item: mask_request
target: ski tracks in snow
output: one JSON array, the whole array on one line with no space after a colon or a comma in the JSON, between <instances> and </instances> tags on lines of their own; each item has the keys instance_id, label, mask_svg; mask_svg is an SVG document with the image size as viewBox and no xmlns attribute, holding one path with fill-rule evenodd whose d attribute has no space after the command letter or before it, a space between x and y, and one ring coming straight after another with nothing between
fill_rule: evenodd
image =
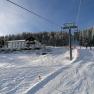
<instances>
[{"instance_id":1,"label":"ski tracks in snow","mask_svg":"<svg viewBox=\"0 0 94 94\"><path fill-rule=\"evenodd\" d=\"M56 77L57 79L58 75L62 73L62 71L66 70L69 66L67 66L74 62L77 58L77 50L75 50L77 49L73 50L73 57L74 57L72 61L66 60L66 63L64 60L64 63L62 59L61 63L62 61L63 63L63 67L62 65L61 68L58 69L49 75L40 82L35 85L36 86L31 87L31 88L28 92L27 90L27 94L36 94L37 90L39 92L42 88L46 86L46 84L47 84L51 81L53 81ZM57 85L58 81L56 84L56 80L54 85L52 83L53 87L52 85L53 88L49 88L51 89L55 89L54 88L55 85L57 88ZM69 52L68 51L65 55L65 56L62 57L66 58L66 55L68 57ZM44 92L42 93L43 92L37 94L45 94L46 94L47 90L45 90L45 93ZM47 93L50 94L50 93L51 92ZM51 85L50 84L50 86L51 86ZM53 90L51 90L51 91L52 91Z\"/></svg>"},{"instance_id":2,"label":"ski tracks in snow","mask_svg":"<svg viewBox=\"0 0 94 94\"><path fill-rule=\"evenodd\" d=\"M79 50L79 56L77 60L73 63L69 65L67 65L65 69L61 71L63 72L61 73L52 80L47 83L43 88L36 93L37 94L93 94L94 92L94 50L91 50L91 51L87 49L83 49Z\"/></svg>"}]
</instances>

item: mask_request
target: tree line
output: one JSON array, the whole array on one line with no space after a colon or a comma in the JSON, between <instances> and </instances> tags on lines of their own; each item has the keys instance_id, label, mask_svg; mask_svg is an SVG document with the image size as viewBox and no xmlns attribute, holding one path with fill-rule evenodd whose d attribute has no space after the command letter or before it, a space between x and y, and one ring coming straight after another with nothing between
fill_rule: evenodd
<instances>
[{"instance_id":1,"label":"tree line","mask_svg":"<svg viewBox=\"0 0 94 94\"><path fill-rule=\"evenodd\" d=\"M60 31L58 32L41 32L35 33L25 32L18 34L14 35L16 34L14 34L3 36L0 37L0 47L4 47L2 46L4 45L8 42L6 41L17 40L25 40L30 37L33 37L42 44L49 46L65 46L69 45L69 33L67 32L62 31L62 32ZM82 31L74 32L74 34L72 36L72 41L76 41L78 42L80 46L94 46L94 29L92 28L88 29Z\"/></svg>"},{"instance_id":2,"label":"tree line","mask_svg":"<svg viewBox=\"0 0 94 94\"><path fill-rule=\"evenodd\" d=\"M25 40L30 37L34 37L35 39L36 40L40 42L42 44L49 46L63 46L68 45L69 34L66 32L41 32L37 33L23 32L25 33L17 34L16 35L14 34L8 35L0 37L0 45L3 45L7 43L7 41L16 40Z\"/></svg>"},{"instance_id":3,"label":"tree line","mask_svg":"<svg viewBox=\"0 0 94 94\"><path fill-rule=\"evenodd\" d=\"M79 42L79 45L82 46L91 46L89 47L94 46L94 28L90 28L82 31L80 31L75 33L75 36Z\"/></svg>"}]
</instances>

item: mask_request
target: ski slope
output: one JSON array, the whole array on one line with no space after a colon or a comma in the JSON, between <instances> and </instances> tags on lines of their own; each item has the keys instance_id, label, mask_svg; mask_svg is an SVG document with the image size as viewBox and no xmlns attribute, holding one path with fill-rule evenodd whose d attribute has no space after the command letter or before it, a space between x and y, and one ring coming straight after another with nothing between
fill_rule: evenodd
<instances>
[{"instance_id":1,"label":"ski slope","mask_svg":"<svg viewBox=\"0 0 94 94\"><path fill-rule=\"evenodd\" d=\"M40 89L33 94L94 94L94 50L84 49L84 48L80 50L79 49L79 54L78 54L79 56L76 61L68 65L62 67L61 73L52 79L45 85L40 88L42 89ZM30 92L27 94L32 94L34 93L30 93Z\"/></svg>"},{"instance_id":2,"label":"ski slope","mask_svg":"<svg viewBox=\"0 0 94 94\"><path fill-rule=\"evenodd\" d=\"M67 48L59 48L61 47L56 48L50 47L50 48L42 50L30 51L13 52L11 53L0 53L0 94L24 94L28 93L28 91L38 83L39 83L48 76L55 71L59 69L63 65L67 65L69 62L68 55L69 53ZM47 53L43 55L42 54L42 53ZM39 77L40 75L40 79Z\"/></svg>"},{"instance_id":3,"label":"ski slope","mask_svg":"<svg viewBox=\"0 0 94 94\"><path fill-rule=\"evenodd\" d=\"M91 50L83 48L78 50L76 49L73 50L73 59L71 62L69 59L69 53L68 48L56 47L50 47L50 48L46 50L28 51L17 52L9 53L0 53L0 94L93 94L94 92L94 49ZM42 53L46 53L47 54L42 54Z\"/></svg>"}]
</instances>

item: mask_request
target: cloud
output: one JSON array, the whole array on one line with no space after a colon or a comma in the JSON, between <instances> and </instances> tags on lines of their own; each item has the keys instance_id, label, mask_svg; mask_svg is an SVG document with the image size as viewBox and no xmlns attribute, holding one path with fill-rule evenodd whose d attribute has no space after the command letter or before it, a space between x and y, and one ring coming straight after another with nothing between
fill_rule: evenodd
<instances>
[{"instance_id":1,"label":"cloud","mask_svg":"<svg viewBox=\"0 0 94 94\"><path fill-rule=\"evenodd\" d=\"M16 15L9 14L5 13L0 13L0 34L4 34L4 35L9 33L10 31L10 34L15 27L19 27L19 26L23 21L21 18ZM16 33L16 30L15 31Z\"/></svg>"},{"instance_id":2,"label":"cloud","mask_svg":"<svg viewBox=\"0 0 94 94\"><path fill-rule=\"evenodd\" d=\"M5 0L0 0L0 37L1 35L12 34L24 32L35 32L49 30L49 31L53 29L53 30L58 27L54 26L56 25L51 24L48 22L32 14L29 14L31 13L25 11L18 7L17 7L14 5L10 3ZM30 10L30 9L35 11L37 13L44 16L45 17L50 18L48 19L52 19L52 21L54 21L53 19L58 17L56 16L54 16L56 12L56 9L54 14L51 10L53 10L53 9L50 10L51 7L52 9L51 5L50 5L50 9L49 6L47 7L46 8L46 4L47 1L48 3L47 5L49 5L49 4L50 0L49 3L47 0L46 2L44 0L42 4L40 4L42 3L38 1L40 0L30 0L32 1L28 0L29 1L25 0L11 0L14 2L21 5ZM49 12L51 13L49 16ZM44 4L45 3L45 6Z\"/></svg>"},{"instance_id":3,"label":"cloud","mask_svg":"<svg viewBox=\"0 0 94 94\"><path fill-rule=\"evenodd\" d=\"M19 28L27 21L24 19L25 15L24 17L22 12L21 14L19 8L15 8L17 7L10 5L12 4L9 4L3 0L0 2L1 7L0 5L0 35L5 35L11 33L18 33L16 32L20 29L17 28Z\"/></svg>"}]
</instances>

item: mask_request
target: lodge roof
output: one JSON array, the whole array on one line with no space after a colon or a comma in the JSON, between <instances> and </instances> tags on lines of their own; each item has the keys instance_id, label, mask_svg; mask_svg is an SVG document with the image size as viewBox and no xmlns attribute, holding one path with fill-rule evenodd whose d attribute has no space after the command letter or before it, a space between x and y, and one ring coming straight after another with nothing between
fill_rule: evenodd
<instances>
[{"instance_id":1,"label":"lodge roof","mask_svg":"<svg viewBox=\"0 0 94 94\"><path fill-rule=\"evenodd\" d=\"M25 40L10 40L12 41L7 41L10 42L25 42Z\"/></svg>"},{"instance_id":2,"label":"lodge roof","mask_svg":"<svg viewBox=\"0 0 94 94\"><path fill-rule=\"evenodd\" d=\"M35 38L31 36L31 37L26 38L25 40L28 41L34 41L35 39Z\"/></svg>"}]
</instances>

